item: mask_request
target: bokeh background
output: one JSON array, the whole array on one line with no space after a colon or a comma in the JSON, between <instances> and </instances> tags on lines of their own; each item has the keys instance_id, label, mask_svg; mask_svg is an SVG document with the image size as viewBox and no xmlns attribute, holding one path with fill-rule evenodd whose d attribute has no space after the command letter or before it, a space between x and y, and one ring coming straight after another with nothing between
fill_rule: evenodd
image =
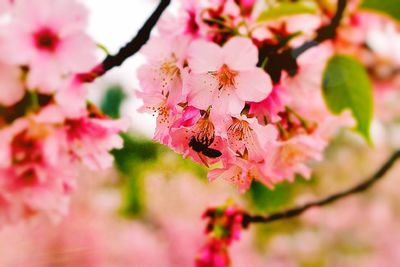
<instances>
[{"instance_id":1,"label":"bokeh background","mask_svg":"<svg viewBox=\"0 0 400 267\"><path fill-rule=\"evenodd\" d=\"M393 119L390 123L374 122L373 132L375 147L368 146L358 136L344 129L326 151L326 161L314 164L315 172L311 180L305 180L299 177L294 184L282 183L272 192L256 182L246 194L240 194L229 184L223 181L207 182L205 169L185 159L151 140L156 121L151 115L139 114L136 110L140 103L135 100L133 92L138 85L134 71L144 60L138 55L128 60L124 67L114 70L91 86L91 98L109 115L116 118L122 116L131 118L132 126L130 132L124 135L125 149L113 152L116 159L115 168L103 173L92 173L82 168L82 179L73 197L70 213L58 226L43 222L9 227L0 230L0 267L7 267L126 267L168 267L193 266L194 258L203 241L203 229L205 224L200 216L207 207L224 204L230 198L252 212L273 212L323 196L349 186L369 175L385 160L393 149L400 146L400 120ZM287 266L370 266L400 266L400 206L399 181L400 165L370 191L362 195L354 196L326 208L310 210L303 217L253 227L243 232L242 239L234 244L231 251L233 266L252 266L256 267ZM95 39L113 53L133 36L159 1L145 0L82 0L91 11L90 32Z\"/></svg>"}]
</instances>

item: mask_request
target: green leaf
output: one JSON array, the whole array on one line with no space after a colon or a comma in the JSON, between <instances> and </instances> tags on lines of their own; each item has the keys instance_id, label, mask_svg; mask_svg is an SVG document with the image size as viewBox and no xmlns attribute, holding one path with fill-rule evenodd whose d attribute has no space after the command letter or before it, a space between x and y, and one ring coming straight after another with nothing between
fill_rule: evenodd
<instances>
[{"instance_id":1,"label":"green leaf","mask_svg":"<svg viewBox=\"0 0 400 267\"><path fill-rule=\"evenodd\" d=\"M317 9L317 7L315 4L303 2L284 2L275 6L269 7L264 11L261 14L258 18L258 21L261 22L280 18L286 16L290 16L302 14L312 14L316 13Z\"/></svg>"},{"instance_id":2,"label":"green leaf","mask_svg":"<svg viewBox=\"0 0 400 267\"><path fill-rule=\"evenodd\" d=\"M379 12L390 16L395 19L400 20L400 0L364 0L362 4L361 8Z\"/></svg>"},{"instance_id":3,"label":"green leaf","mask_svg":"<svg viewBox=\"0 0 400 267\"><path fill-rule=\"evenodd\" d=\"M343 55L336 55L330 59L324 73L323 82L323 92L325 100L330 110L335 114L339 114L349 108L357 122L356 130L370 143L370 129L373 113L372 86L365 68L357 61L351 57Z\"/></svg>"}]
</instances>

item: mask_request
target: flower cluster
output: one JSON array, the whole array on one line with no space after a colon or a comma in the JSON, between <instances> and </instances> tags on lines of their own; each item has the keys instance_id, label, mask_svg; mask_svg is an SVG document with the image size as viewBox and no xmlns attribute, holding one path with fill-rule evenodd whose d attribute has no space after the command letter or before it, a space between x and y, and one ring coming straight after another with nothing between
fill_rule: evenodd
<instances>
[{"instance_id":1,"label":"flower cluster","mask_svg":"<svg viewBox=\"0 0 400 267\"><path fill-rule=\"evenodd\" d=\"M334 50L333 45L327 42L304 53L298 59L298 67L292 71L283 71L274 77L265 71L268 53L291 47L308 39L323 22L324 18L316 15L301 15L260 23L257 19L259 12L255 7L257 1L224 0L184 1L178 16L167 14L163 17L159 27L159 35L153 37L142 51L148 61L139 69L138 77L142 88L136 94L145 102L140 111L153 113L157 118L157 126L154 139L199 163L212 168L209 174L209 179L223 178L233 183L242 191L247 190L254 178L270 187L284 180L294 180L297 173L305 177L310 177L309 161L320 160L324 149L337 129L349 121L343 116L335 117L328 111L321 94L321 83L324 66Z\"/></svg>"},{"instance_id":2,"label":"flower cluster","mask_svg":"<svg viewBox=\"0 0 400 267\"><path fill-rule=\"evenodd\" d=\"M239 210L234 204L217 208L211 208L206 211L203 216L204 219L208 218L209 220L205 232L208 237L206 243L202 248L196 260L196 267L226 267L230 266L230 259L228 249L232 242L240 239L240 232L242 229L243 211Z\"/></svg>"},{"instance_id":3,"label":"flower cluster","mask_svg":"<svg viewBox=\"0 0 400 267\"><path fill-rule=\"evenodd\" d=\"M0 32L0 199L0 225L31 218L43 214L55 221L66 213L70 194L75 184L77 166L82 163L93 169L102 169L110 166L112 159L108 152L123 145L118 133L127 125L122 121L113 121L106 117L92 104L86 102L86 92L78 73L86 71L96 64L96 45L85 32L87 12L77 1L65 0L19 0L17 1L0 1L2 21Z\"/></svg>"}]
</instances>

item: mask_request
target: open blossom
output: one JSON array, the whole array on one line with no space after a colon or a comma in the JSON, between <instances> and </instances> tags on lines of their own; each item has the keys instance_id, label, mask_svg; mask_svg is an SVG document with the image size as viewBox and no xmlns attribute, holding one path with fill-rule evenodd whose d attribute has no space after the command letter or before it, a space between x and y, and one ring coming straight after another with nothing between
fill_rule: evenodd
<instances>
[{"instance_id":1,"label":"open blossom","mask_svg":"<svg viewBox=\"0 0 400 267\"><path fill-rule=\"evenodd\" d=\"M238 37L234 37L222 47L210 42L204 41L194 41L189 50L189 59L190 75L188 83L188 103L197 108L205 110L211 105L212 111L218 113L228 113L232 115L238 115L244 107L246 101L259 102L266 98L272 89L272 84L268 75L262 70L256 67L258 59L258 52L256 48L249 39Z\"/></svg>"},{"instance_id":2,"label":"open blossom","mask_svg":"<svg viewBox=\"0 0 400 267\"><path fill-rule=\"evenodd\" d=\"M263 126L258 123L257 119L253 118L248 118L244 116L240 117L232 117L232 119L227 125L227 138L231 149L239 156L251 161L258 162L263 161L265 151L263 151L263 144L277 138L277 132L275 128L271 125Z\"/></svg>"},{"instance_id":3,"label":"open blossom","mask_svg":"<svg viewBox=\"0 0 400 267\"><path fill-rule=\"evenodd\" d=\"M138 72L138 77L143 89L142 91L137 91L136 95L143 100L143 105L140 110L147 112L152 113L157 115L157 129L154 139L164 144L170 143L170 129L174 123L177 114L176 105L184 101L185 98L182 91L183 87L182 72L187 47L189 43L189 39L182 37L176 37L166 41L156 38L152 40L142 49L148 62L140 68Z\"/></svg>"},{"instance_id":4,"label":"open blossom","mask_svg":"<svg viewBox=\"0 0 400 267\"><path fill-rule=\"evenodd\" d=\"M226 125L227 129L226 132L229 148L232 152L231 156L226 158L223 168L214 169L210 171L208 177L210 181L220 178L231 182L238 188L240 192L245 192L250 186L253 180L257 180L272 188L273 184L269 178L269 174L264 174L262 167L266 157L266 154L270 153L270 146L277 141L278 135L277 130L271 125L264 126L259 124L256 118L249 119L244 117L232 118Z\"/></svg>"},{"instance_id":5,"label":"open blossom","mask_svg":"<svg viewBox=\"0 0 400 267\"><path fill-rule=\"evenodd\" d=\"M50 93L55 91L60 84L65 75L86 71L95 64L95 44L85 32L86 22L86 11L81 5L74 1L64 0L20 0L15 2L13 9L13 16L11 21L6 27L7 37L4 45L7 55L7 60L11 63L28 66L29 70L27 81L29 88L36 88L43 93Z\"/></svg>"},{"instance_id":6,"label":"open blossom","mask_svg":"<svg viewBox=\"0 0 400 267\"><path fill-rule=\"evenodd\" d=\"M148 63L142 66L138 73L139 79L144 90L139 96L154 95L159 95L161 99L166 99L168 105L175 105L179 103L184 99L184 95L182 93L182 71L185 59L186 59L186 51L189 44L189 39L184 37L178 37L167 40L161 38L154 38L141 50L146 57ZM152 106L146 108L152 109ZM147 102L145 101L145 107Z\"/></svg>"},{"instance_id":7,"label":"open blossom","mask_svg":"<svg viewBox=\"0 0 400 267\"><path fill-rule=\"evenodd\" d=\"M211 182L218 178L223 179L233 184L237 187L240 192L246 192L249 188L254 179L261 181L267 181L262 175L259 170L259 165L261 164L256 163L252 163L248 161L241 158L236 158L231 162L230 162L223 168L214 169L209 172L208 177ZM269 182L268 185L271 187Z\"/></svg>"},{"instance_id":8,"label":"open blossom","mask_svg":"<svg viewBox=\"0 0 400 267\"><path fill-rule=\"evenodd\" d=\"M275 145L270 147L269 152L266 157L266 160L263 167L263 172L267 174L273 183L275 183L286 180L294 181L296 174L299 174L306 178L310 178L311 174L311 168L306 164L310 161L316 161L321 160L323 156L322 152L326 146L326 142L317 136L304 135L300 135L283 142L275 143Z\"/></svg>"},{"instance_id":9,"label":"open blossom","mask_svg":"<svg viewBox=\"0 0 400 267\"><path fill-rule=\"evenodd\" d=\"M171 147L179 153L183 154L184 157L189 157L198 163L202 163L207 166L214 163L218 162L226 149L225 141L220 136L216 135L216 129L214 123L208 114L199 118L194 124L174 129L171 133L172 139Z\"/></svg>"}]
</instances>

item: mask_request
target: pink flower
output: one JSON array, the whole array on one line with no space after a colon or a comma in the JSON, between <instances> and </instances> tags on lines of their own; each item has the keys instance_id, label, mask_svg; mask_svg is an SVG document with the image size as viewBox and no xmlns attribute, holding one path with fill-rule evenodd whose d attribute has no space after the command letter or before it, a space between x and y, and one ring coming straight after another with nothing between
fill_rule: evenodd
<instances>
[{"instance_id":1,"label":"pink flower","mask_svg":"<svg viewBox=\"0 0 400 267\"><path fill-rule=\"evenodd\" d=\"M274 186L275 181L272 180L264 170L264 165L261 163L251 162L239 157L233 159L232 158L225 164L223 168L219 168L215 169L209 171L208 178L211 182L217 179L223 179L235 185L240 193L246 192L250 187L254 179L262 183L269 188L272 189Z\"/></svg>"},{"instance_id":2,"label":"pink flower","mask_svg":"<svg viewBox=\"0 0 400 267\"><path fill-rule=\"evenodd\" d=\"M63 133L52 126L36 122L34 118L23 118L16 121L10 126L0 131L0 137L2 141L0 147L2 152L0 156L2 162L0 165L0 197L3 203L9 207L4 210L2 210L0 216L6 222L25 220L40 214L45 214L53 221L57 220L67 212L68 196L75 182L71 178L69 160L63 152L65 148Z\"/></svg>"},{"instance_id":3,"label":"pink flower","mask_svg":"<svg viewBox=\"0 0 400 267\"><path fill-rule=\"evenodd\" d=\"M153 114L153 116L157 116L157 121L155 133L153 139L158 141L162 144L169 145L171 140L170 130L175 123L177 119L178 114L177 107L172 105L168 105L167 100L160 92L143 92L137 91L136 95L143 100L144 106L139 109L140 113L146 111Z\"/></svg>"},{"instance_id":4,"label":"pink flower","mask_svg":"<svg viewBox=\"0 0 400 267\"><path fill-rule=\"evenodd\" d=\"M0 14L2 14L8 11L9 11L10 8L12 4L12 0L0 0Z\"/></svg>"},{"instance_id":5,"label":"pink flower","mask_svg":"<svg viewBox=\"0 0 400 267\"><path fill-rule=\"evenodd\" d=\"M128 123L124 119L118 120L112 120L103 116L93 107L89 106L88 115L80 118L67 120L65 124L66 138L73 156L80 160L91 169L96 170L110 168L113 161L113 157L109 153L110 150L123 148L123 140L118 134L122 131L126 131Z\"/></svg>"},{"instance_id":6,"label":"pink flower","mask_svg":"<svg viewBox=\"0 0 400 267\"><path fill-rule=\"evenodd\" d=\"M205 110L211 105L213 113L224 114L238 115L244 107L246 101L259 102L266 98L272 89L272 84L269 76L262 70L256 67L258 59L258 52L256 48L249 39L239 37L235 37L228 41L222 48L213 43L204 41L194 41L189 50L189 60L190 74L187 88L189 105Z\"/></svg>"},{"instance_id":7,"label":"pink flower","mask_svg":"<svg viewBox=\"0 0 400 267\"><path fill-rule=\"evenodd\" d=\"M177 113L177 109L176 105L185 101L185 97L182 92L182 71L189 39L180 37L177 37L167 41L163 38L155 38L148 43L142 50L147 59L148 63L140 68L138 72L138 76L141 85L142 91L137 91L136 95L143 100L144 106L139 110L157 114L157 127L154 139L166 145L170 143L170 129L175 121Z\"/></svg>"},{"instance_id":8,"label":"pink flower","mask_svg":"<svg viewBox=\"0 0 400 267\"><path fill-rule=\"evenodd\" d=\"M269 148L262 170L273 183L278 183L285 180L294 181L296 174L300 174L305 178L310 178L311 174L311 170L307 163L314 161L320 161L323 157L323 151L326 147L327 143L316 135L299 135L286 141L282 141L268 146Z\"/></svg>"},{"instance_id":9,"label":"pink flower","mask_svg":"<svg viewBox=\"0 0 400 267\"><path fill-rule=\"evenodd\" d=\"M182 93L182 71L185 59L186 59L186 51L189 44L189 39L184 37L178 37L170 39L160 38L153 38L142 50L142 52L146 57L148 64L141 67L138 73L138 77L140 81L143 92L138 95L144 97L146 101L146 96L160 96L160 99L167 99L167 104L171 106L175 105L183 101L185 97ZM150 104L150 108L155 105ZM145 107L147 104L145 100Z\"/></svg>"},{"instance_id":10,"label":"pink flower","mask_svg":"<svg viewBox=\"0 0 400 267\"><path fill-rule=\"evenodd\" d=\"M228 250L233 241L239 240L241 231L243 227L242 225L243 219L243 212L234 205L225 206L216 208L209 208L203 215L203 219L209 219L205 233L209 236L205 244L201 249L199 254L196 258L196 267L227 267L231 266L230 262L230 258Z\"/></svg>"},{"instance_id":11,"label":"pink flower","mask_svg":"<svg viewBox=\"0 0 400 267\"><path fill-rule=\"evenodd\" d=\"M219 240L215 239L210 239L201 249L198 255L195 260L195 267L229 267L231 262L228 251L227 245Z\"/></svg>"},{"instance_id":12,"label":"pink flower","mask_svg":"<svg viewBox=\"0 0 400 267\"><path fill-rule=\"evenodd\" d=\"M289 98L288 98L287 94L284 90L280 85L275 85L270 95L264 100L260 102L256 103L250 103L250 108L249 113L257 117L257 118L261 124L270 123L275 123L280 120L279 113L285 110L285 103L287 103Z\"/></svg>"},{"instance_id":13,"label":"pink flower","mask_svg":"<svg viewBox=\"0 0 400 267\"><path fill-rule=\"evenodd\" d=\"M5 45L6 52L9 54L8 60L13 63L30 66L27 81L29 88L36 88L43 93L50 93L56 90L65 75L86 71L92 67L95 63L95 44L85 32L87 14L85 9L75 1L67 0L20 0L15 2L14 7L14 11L12 20L7 29L8 33Z\"/></svg>"},{"instance_id":14,"label":"pink flower","mask_svg":"<svg viewBox=\"0 0 400 267\"><path fill-rule=\"evenodd\" d=\"M224 141L221 137L216 135L215 125L207 114L199 119L196 123L190 126L171 130L172 141L171 146L177 152L183 154L184 157L190 157L197 162L207 166L217 162L220 160L222 155L226 156L227 147Z\"/></svg>"},{"instance_id":15,"label":"pink flower","mask_svg":"<svg viewBox=\"0 0 400 267\"><path fill-rule=\"evenodd\" d=\"M227 136L230 148L239 156L246 159L250 161L259 162L263 161L266 152L262 144L268 141L275 140L277 137L277 132L273 125L261 126L255 118L250 119L244 116L237 118L233 117L231 122L227 124Z\"/></svg>"},{"instance_id":16,"label":"pink flower","mask_svg":"<svg viewBox=\"0 0 400 267\"><path fill-rule=\"evenodd\" d=\"M158 29L163 36L179 36L183 34L195 38L199 36L204 26L200 15L203 5L202 1L194 0L181 0L181 6L177 16L167 12L163 14L158 25Z\"/></svg>"},{"instance_id":17,"label":"pink flower","mask_svg":"<svg viewBox=\"0 0 400 267\"><path fill-rule=\"evenodd\" d=\"M15 104L21 100L25 94L25 90L21 78L20 78L22 74L20 68L13 66L0 63L0 105L5 106L11 106Z\"/></svg>"},{"instance_id":18,"label":"pink flower","mask_svg":"<svg viewBox=\"0 0 400 267\"><path fill-rule=\"evenodd\" d=\"M223 179L231 183L237 187L239 191L243 193L249 189L252 182L254 178L260 177L259 173L256 166L259 164L255 163L251 163L248 161L241 158L236 158L225 166L227 167L210 170L208 174L208 178L211 182L217 179Z\"/></svg>"},{"instance_id":19,"label":"pink flower","mask_svg":"<svg viewBox=\"0 0 400 267\"><path fill-rule=\"evenodd\" d=\"M84 85L79 79L79 78L75 76L70 79L64 81L60 86L58 90L54 96L54 99L57 105L66 118L78 118L86 115L86 108L88 93L87 89Z\"/></svg>"}]
</instances>

